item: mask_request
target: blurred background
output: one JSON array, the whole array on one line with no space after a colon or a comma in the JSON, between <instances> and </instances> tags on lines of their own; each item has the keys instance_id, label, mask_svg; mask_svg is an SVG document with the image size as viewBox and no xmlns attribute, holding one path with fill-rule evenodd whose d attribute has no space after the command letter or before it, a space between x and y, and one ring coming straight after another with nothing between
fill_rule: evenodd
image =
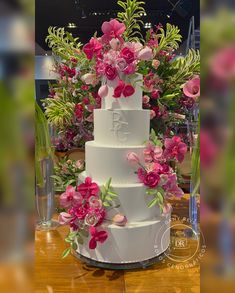
<instances>
[{"instance_id":1,"label":"blurred background","mask_svg":"<svg viewBox=\"0 0 235 293\"><path fill-rule=\"evenodd\" d=\"M114 16L117 8L114 1L42 0L33 1L29 0L0 0L0 131L1 135L0 154L0 254L0 284L1 292L28 292L32 290L33 270L34 210L34 100L48 96L48 81L55 78L50 70L52 63L51 54L44 41L49 26L64 26L75 35L79 35L82 42L86 42L88 37L98 28L105 18ZM201 291L206 292L226 290L226 292L234 292L235 268L234 242L235 168L235 38L235 4L233 0L229 1L203 0L201 4L201 45L202 65L201 69L202 81L201 112L201 159L202 163L201 174L202 179L201 188L201 228L206 239L207 251L202 260L201 273ZM179 26L183 37L183 43L177 54L185 54L190 46L199 47L199 8L195 1L158 1L148 0L146 4L147 16L143 15L146 30L159 22L163 24L170 22ZM34 27L34 17L36 17L36 37ZM192 39L190 25L194 30Z\"/></svg>"}]
</instances>

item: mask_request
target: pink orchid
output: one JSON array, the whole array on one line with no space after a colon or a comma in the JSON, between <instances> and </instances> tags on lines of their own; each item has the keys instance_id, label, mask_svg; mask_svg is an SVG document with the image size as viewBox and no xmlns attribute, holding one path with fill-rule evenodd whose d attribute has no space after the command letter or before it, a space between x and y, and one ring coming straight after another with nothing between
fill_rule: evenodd
<instances>
[{"instance_id":1,"label":"pink orchid","mask_svg":"<svg viewBox=\"0 0 235 293\"><path fill-rule=\"evenodd\" d=\"M113 224L117 225L118 226L125 226L127 222L127 220L126 216L125 216L121 214L116 214L113 218L112 220Z\"/></svg>"},{"instance_id":2,"label":"pink orchid","mask_svg":"<svg viewBox=\"0 0 235 293\"><path fill-rule=\"evenodd\" d=\"M116 98L120 98L122 95L122 93L124 97L128 97L133 95L135 91L134 87L133 86L129 84L125 84L125 82L121 80L120 79L117 86L114 90L114 94L113 97Z\"/></svg>"},{"instance_id":3,"label":"pink orchid","mask_svg":"<svg viewBox=\"0 0 235 293\"><path fill-rule=\"evenodd\" d=\"M166 192L166 196L169 197L175 196L180 198L181 197L185 194L184 193L180 187L178 187L177 181L177 177L175 173L173 173L168 175L167 182L162 186Z\"/></svg>"},{"instance_id":4,"label":"pink orchid","mask_svg":"<svg viewBox=\"0 0 235 293\"><path fill-rule=\"evenodd\" d=\"M94 55L99 55L102 49L102 45L96 38L92 38L85 46L84 44L83 50L89 60L91 60L92 59Z\"/></svg>"},{"instance_id":5,"label":"pink orchid","mask_svg":"<svg viewBox=\"0 0 235 293\"><path fill-rule=\"evenodd\" d=\"M147 61L153 59L153 52L151 48L147 46L148 47L146 47L140 51L138 55L138 59Z\"/></svg>"},{"instance_id":6,"label":"pink orchid","mask_svg":"<svg viewBox=\"0 0 235 293\"><path fill-rule=\"evenodd\" d=\"M133 163L139 163L140 162L139 158L137 154L133 152L131 152L127 154L127 158L128 162Z\"/></svg>"},{"instance_id":7,"label":"pink orchid","mask_svg":"<svg viewBox=\"0 0 235 293\"><path fill-rule=\"evenodd\" d=\"M61 194L60 199L60 204L63 208L67 208L73 206L77 206L75 205L81 204L82 200L82 198L78 191L76 192L74 187L72 186L68 186L65 192Z\"/></svg>"},{"instance_id":8,"label":"pink orchid","mask_svg":"<svg viewBox=\"0 0 235 293\"><path fill-rule=\"evenodd\" d=\"M111 21L103 23L101 28L104 35L102 38L103 43L104 42L107 42L111 40L112 38L116 38L120 39L120 38L124 32L125 32L126 28L124 24L119 22L115 19L112 19Z\"/></svg>"},{"instance_id":9,"label":"pink orchid","mask_svg":"<svg viewBox=\"0 0 235 293\"><path fill-rule=\"evenodd\" d=\"M190 98L198 98L200 95L200 78L197 76L186 82L183 88L184 95Z\"/></svg>"},{"instance_id":10,"label":"pink orchid","mask_svg":"<svg viewBox=\"0 0 235 293\"><path fill-rule=\"evenodd\" d=\"M102 98L103 98L107 96L108 92L108 86L107 85L103 85L99 88L98 95Z\"/></svg>"},{"instance_id":11,"label":"pink orchid","mask_svg":"<svg viewBox=\"0 0 235 293\"><path fill-rule=\"evenodd\" d=\"M144 158L146 163L149 163L157 161L160 159L161 159L163 152L162 148L159 146L155 146L153 143L149 142L143 152L144 154Z\"/></svg>"},{"instance_id":12,"label":"pink orchid","mask_svg":"<svg viewBox=\"0 0 235 293\"><path fill-rule=\"evenodd\" d=\"M68 213L64 212L63 212L61 213L60 213L59 217L59 221L60 225L67 225L74 217Z\"/></svg>"},{"instance_id":13,"label":"pink orchid","mask_svg":"<svg viewBox=\"0 0 235 293\"><path fill-rule=\"evenodd\" d=\"M97 242L104 243L108 237L108 235L106 231L97 231L97 229L96 228L91 226L89 230L91 237L90 241L89 242L89 248L91 249L95 249L97 246Z\"/></svg>"},{"instance_id":14,"label":"pink orchid","mask_svg":"<svg viewBox=\"0 0 235 293\"><path fill-rule=\"evenodd\" d=\"M180 137L176 136L171 137L173 138L166 138L165 141L164 146L165 144L164 157L167 159L177 159L180 163L184 160L184 156L187 151L187 145L183 142L182 142Z\"/></svg>"},{"instance_id":15,"label":"pink orchid","mask_svg":"<svg viewBox=\"0 0 235 293\"><path fill-rule=\"evenodd\" d=\"M84 198L88 198L92 196L97 196L97 195L99 192L99 186L94 182L91 181L93 180L89 177L86 177L84 183L80 184L77 188L77 189L83 197Z\"/></svg>"}]
</instances>

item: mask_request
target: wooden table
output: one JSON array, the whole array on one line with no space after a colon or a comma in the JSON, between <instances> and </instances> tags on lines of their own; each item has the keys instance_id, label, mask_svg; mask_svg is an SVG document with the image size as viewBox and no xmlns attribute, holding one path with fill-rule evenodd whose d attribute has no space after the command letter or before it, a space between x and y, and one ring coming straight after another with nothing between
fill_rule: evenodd
<instances>
[{"instance_id":1,"label":"wooden table","mask_svg":"<svg viewBox=\"0 0 235 293\"><path fill-rule=\"evenodd\" d=\"M187 268L183 262L179 268L174 267L168 262L161 262L149 268L141 270L119 271L105 270L87 266L72 256L69 256L65 259L61 259L61 252L66 248L64 238L68 231L68 227L59 227L57 230L45 232L41 231L36 231L35 238L35 293L48 293L87 292L118 293L122 292L131 293L151 293L155 292L164 293L166 292L187 293L193 292L194 293L200 292L200 268L198 262L194 267ZM176 209L180 210L181 205L183 210L188 203L188 200L184 198L176 203Z\"/></svg>"}]
</instances>

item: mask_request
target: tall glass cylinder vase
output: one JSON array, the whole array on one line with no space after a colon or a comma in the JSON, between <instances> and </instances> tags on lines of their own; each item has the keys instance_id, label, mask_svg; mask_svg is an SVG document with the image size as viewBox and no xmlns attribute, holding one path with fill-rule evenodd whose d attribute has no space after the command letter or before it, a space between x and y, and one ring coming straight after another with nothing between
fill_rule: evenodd
<instances>
[{"instance_id":1,"label":"tall glass cylinder vase","mask_svg":"<svg viewBox=\"0 0 235 293\"><path fill-rule=\"evenodd\" d=\"M40 178L36 178L36 198L37 220L37 224L36 228L39 230L45 230L52 229L58 226L58 222L52 220L53 214L55 210L54 207L54 183L52 178L53 172L53 161L51 157L45 157L39 161L40 172L37 172Z\"/></svg>"}]
</instances>

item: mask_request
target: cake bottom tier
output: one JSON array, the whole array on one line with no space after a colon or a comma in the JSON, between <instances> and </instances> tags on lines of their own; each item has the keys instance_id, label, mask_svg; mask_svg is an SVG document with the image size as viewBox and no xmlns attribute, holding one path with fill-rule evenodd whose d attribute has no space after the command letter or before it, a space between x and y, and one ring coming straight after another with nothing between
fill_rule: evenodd
<instances>
[{"instance_id":1,"label":"cake bottom tier","mask_svg":"<svg viewBox=\"0 0 235 293\"><path fill-rule=\"evenodd\" d=\"M78 244L78 248L76 252L82 256L92 260L105 263L124 264L142 262L156 257L166 251L170 243L170 213L159 217L154 220L142 222L133 222L128 224L124 227L119 227L115 225L106 223L102 224L99 230L105 230L108 234L108 239L102 244L98 243L96 249L93 250L89 249L89 239L86 240L83 245Z\"/></svg>"}]
</instances>

